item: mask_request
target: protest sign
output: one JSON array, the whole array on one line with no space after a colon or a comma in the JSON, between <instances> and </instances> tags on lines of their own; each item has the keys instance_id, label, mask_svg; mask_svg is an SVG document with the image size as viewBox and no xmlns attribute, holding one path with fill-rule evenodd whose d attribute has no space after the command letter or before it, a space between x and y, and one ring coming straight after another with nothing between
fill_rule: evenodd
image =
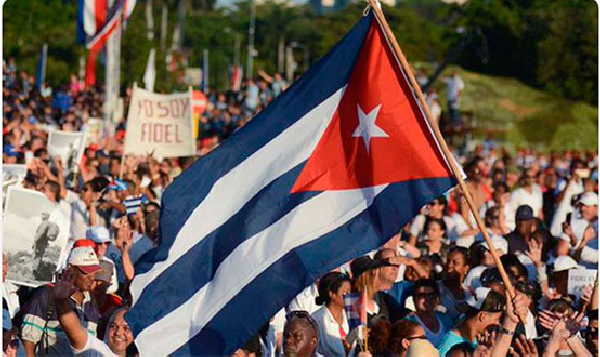
<instances>
[{"instance_id":1,"label":"protest sign","mask_svg":"<svg viewBox=\"0 0 600 357\"><path fill-rule=\"evenodd\" d=\"M132 100L129 109L124 151L126 155L135 154L145 155L152 152L162 157L195 155L196 151L195 141L193 137L191 107L191 92L167 95L155 94L143 89L134 86Z\"/></svg>"},{"instance_id":2,"label":"protest sign","mask_svg":"<svg viewBox=\"0 0 600 357\"><path fill-rule=\"evenodd\" d=\"M60 156L65 169L72 172L74 167L80 162L85 148L85 136L84 132L50 131L48 141L48 152L51 157Z\"/></svg>"},{"instance_id":3,"label":"protest sign","mask_svg":"<svg viewBox=\"0 0 600 357\"><path fill-rule=\"evenodd\" d=\"M593 285L596 279L597 274L597 270L587 269L570 269L568 275L568 294L578 296L576 297L581 297L583 288L588 285Z\"/></svg>"},{"instance_id":4,"label":"protest sign","mask_svg":"<svg viewBox=\"0 0 600 357\"><path fill-rule=\"evenodd\" d=\"M97 118L89 118L86 124L85 129L86 145L93 143L100 143L104 135L104 122L101 118Z\"/></svg>"},{"instance_id":5,"label":"protest sign","mask_svg":"<svg viewBox=\"0 0 600 357\"><path fill-rule=\"evenodd\" d=\"M38 286L51 281L64 254L68 239L70 226L70 206L51 203L44 194L33 190L11 187L7 193L6 206L4 212L3 237L3 250L7 254L9 262L9 270L6 279L21 285Z\"/></svg>"}]
</instances>

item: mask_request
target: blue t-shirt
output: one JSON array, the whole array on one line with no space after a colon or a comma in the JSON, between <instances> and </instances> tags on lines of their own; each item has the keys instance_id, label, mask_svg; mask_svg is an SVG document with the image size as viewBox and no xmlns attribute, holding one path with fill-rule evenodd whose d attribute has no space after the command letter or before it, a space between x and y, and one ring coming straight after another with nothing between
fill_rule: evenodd
<instances>
[{"instance_id":1,"label":"blue t-shirt","mask_svg":"<svg viewBox=\"0 0 600 357\"><path fill-rule=\"evenodd\" d=\"M454 346L466 342L470 343L473 348L477 348L477 341L470 341L458 335L452 331L449 331L442 339L440 343L437 347L439 353L439 357L446 357L447 353Z\"/></svg>"},{"instance_id":2,"label":"blue t-shirt","mask_svg":"<svg viewBox=\"0 0 600 357\"><path fill-rule=\"evenodd\" d=\"M422 321L418 317L415 313L409 314L405 319L417 323L422 326L425 331L425 334L428 340L436 347L439 345L444 338L454 325L454 321L446 314L440 312L436 312L435 314L439 324L439 328L436 334L428 329Z\"/></svg>"},{"instance_id":3,"label":"blue t-shirt","mask_svg":"<svg viewBox=\"0 0 600 357\"><path fill-rule=\"evenodd\" d=\"M391 296L403 307L405 306L405 302L408 297L411 296L414 285L414 283L409 281L401 281L395 283L386 293Z\"/></svg>"}]
</instances>

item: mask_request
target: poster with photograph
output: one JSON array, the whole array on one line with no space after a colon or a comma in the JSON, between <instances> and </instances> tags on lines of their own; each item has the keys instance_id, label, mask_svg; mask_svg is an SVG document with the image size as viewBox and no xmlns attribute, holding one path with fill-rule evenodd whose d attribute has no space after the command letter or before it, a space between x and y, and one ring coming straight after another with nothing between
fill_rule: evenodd
<instances>
[{"instance_id":1,"label":"poster with photograph","mask_svg":"<svg viewBox=\"0 0 600 357\"><path fill-rule=\"evenodd\" d=\"M68 171L73 172L73 168L80 162L85 148L85 134L81 132L50 131L48 139L48 152L51 157L60 156L64 166Z\"/></svg>"},{"instance_id":2,"label":"poster with photograph","mask_svg":"<svg viewBox=\"0 0 600 357\"><path fill-rule=\"evenodd\" d=\"M89 118L85 126L86 130L85 131L86 145L93 143L99 144L104 136L104 121L100 118L93 117L95 118Z\"/></svg>"},{"instance_id":3,"label":"poster with photograph","mask_svg":"<svg viewBox=\"0 0 600 357\"><path fill-rule=\"evenodd\" d=\"M51 282L59 264L64 254L68 239L70 226L70 217L60 206L50 202L44 194L36 191L12 187L7 190L6 206L4 210L3 235L3 249L8 257L9 266L7 280L21 285L38 286Z\"/></svg>"}]
</instances>

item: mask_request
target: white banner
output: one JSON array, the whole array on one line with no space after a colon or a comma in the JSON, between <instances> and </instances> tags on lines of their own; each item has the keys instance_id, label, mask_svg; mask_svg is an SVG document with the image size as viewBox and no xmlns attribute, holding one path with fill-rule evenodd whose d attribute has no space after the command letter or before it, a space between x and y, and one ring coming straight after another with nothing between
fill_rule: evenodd
<instances>
[{"instance_id":1,"label":"white banner","mask_svg":"<svg viewBox=\"0 0 600 357\"><path fill-rule=\"evenodd\" d=\"M125 143L125 154L139 154L144 155L153 152L162 157L187 156L196 154L196 144L193 137L192 122L192 116L190 108L191 96L191 90L186 93L166 95L155 94L135 86L133 93L128 115Z\"/></svg>"},{"instance_id":2,"label":"white banner","mask_svg":"<svg viewBox=\"0 0 600 357\"><path fill-rule=\"evenodd\" d=\"M585 269L572 269L568 271L568 294L578 296L576 297L581 297L583 288L588 285L593 285L595 281L597 274L597 270Z\"/></svg>"}]
</instances>

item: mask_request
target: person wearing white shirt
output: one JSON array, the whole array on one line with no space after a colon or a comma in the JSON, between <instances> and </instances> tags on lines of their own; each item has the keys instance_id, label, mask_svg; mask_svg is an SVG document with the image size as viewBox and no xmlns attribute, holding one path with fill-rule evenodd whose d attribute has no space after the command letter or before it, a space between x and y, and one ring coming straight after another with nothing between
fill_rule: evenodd
<instances>
[{"instance_id":1,"label":"person wearing white shirt","mask_svg":"<svg viewBox=\"0 0 600 357\"><path fill-rule=\"evenodd\" d=\"M350 279L346 274L335 272L331 272L326 274L320 279L318 288L319 294L316 299L316 303L321 307L311 315L318 325L319 341L318 352L325 356L345 356L350 349L350 347L345 340L349 332L349 327L348 322L344 308L344 303L343 296L350 292Z\"/></svg>"},{"instance_id":2,"label":"person wearing white shirt","mask_svg":"<svg viewBox=\"0 0 600 357\"><path fill-rule=\"evenodd\" d=\"M446 224L447 231L450 232L454 226L454 220L446 215L447 200L444 196L440 196L429 203L422 209L423 213L416 216L411 223L409 231L410 235L409 243L414 246L416 245L418 239L422 234L425 228L425 224L428 217L443 219Z\"/></svg>"},{"instance_id":3,"label":"person wearing white shirt","mask_svg":"<svg viewBox=\"0 0 600 357\"><path fill-rule=\"evenodd\" d=\"M318 294L317 287L317 283L312 284L306 288L291 301L288 307L288 311L306 311L311 314L320 308L316 303L316 298Z\"/></svg>"},{"instance_id":4,"label":"person wearing white shirt","mask_svg":"<svg viewBox=\"0 0 600 357\"><path fill-rule=\"evenodd\" d=\"M517 189L512 193L509 205L512 214L507 214L508 219L507 224L508 229L514 229L515 225L515 220L514 220L516 209L522 205L527 205L532 208L534 217L543 218L543 194L538 184L535 183L537 176L532 169L526 169L521 179L522 187Z\"/></svg>"}]
</instances>

